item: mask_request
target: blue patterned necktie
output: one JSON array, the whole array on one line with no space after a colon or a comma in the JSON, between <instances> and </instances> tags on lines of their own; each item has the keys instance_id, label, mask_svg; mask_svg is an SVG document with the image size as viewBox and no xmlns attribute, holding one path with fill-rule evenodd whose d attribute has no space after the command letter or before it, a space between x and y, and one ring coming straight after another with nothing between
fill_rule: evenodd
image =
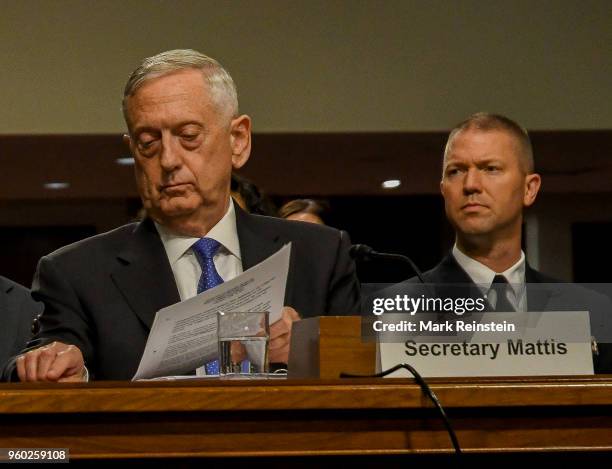
<instances>
[{"instance_id":1,"label":"blue patterned necktie","mask_svg":"<svg viewBox=\"0 0 612 469\"><path fill-rule=\"evenodd\" d=\"M219 242L211 238L204 237L197 241L192 247L192 249L196 256L201 267L202 271L197 287L197 293L199 294L224 282L218 273L215 267L213 260L215 254L221 245Z\"/></svg>"},{"instance_id":2,"label":"blue patterned necktie","mask_svg":"<svg viewBox=\"0 0 612 469\"><path fill-rule=\"evenodd\" d=\"M197 241L192 247L192 249L201 267L202 271L197 287L197 293L199 294L224 282L216 270L213 260L213 257L222 244L211 238L204 237ZM205 364L206 375L219 375L219 364L218 359Z\"/></svg>"}]
</instances>

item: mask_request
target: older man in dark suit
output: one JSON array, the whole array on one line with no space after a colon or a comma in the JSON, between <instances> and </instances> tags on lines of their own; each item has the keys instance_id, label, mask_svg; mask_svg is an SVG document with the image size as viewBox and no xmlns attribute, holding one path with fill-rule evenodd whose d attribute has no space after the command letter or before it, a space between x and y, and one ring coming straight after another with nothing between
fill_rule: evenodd
<instances>
[{"instance_id":1,"label":"older man in dark suit","mask_svg":"<svg viewBox=\"0 0 612 469\"><path fill-rule=\"evenodd\" d=\"M353 263L348 256L349 236L334 229L246 214L230 199L230 180L232 169L240 169L249 158L251 147L251 119L239 113L236 90L230 75L214 60L193 50L174 50L144 60L131 76L125 88L123 107L129 134L126 139L134 157L137 186L149 217L141 223L122 227L64 248L41 259L32 293L47 305L37 343L48 343L17 357L17 373L22 381L58 381L83 380L87 369L95 379L130 379L136 370L156 311L234 277L281 248L285 242L293 242L283 318L271 326L270 361L287 363L292 323L301 316L351 313L358 310L359 288Z\"/></svg>"}]
</instances>

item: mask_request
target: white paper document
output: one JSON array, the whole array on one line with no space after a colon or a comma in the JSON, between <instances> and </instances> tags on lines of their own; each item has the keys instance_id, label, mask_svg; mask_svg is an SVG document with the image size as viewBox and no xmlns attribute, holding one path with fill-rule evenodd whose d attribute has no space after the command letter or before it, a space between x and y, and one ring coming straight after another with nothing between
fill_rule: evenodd
<instances>
[{"instance_id":1,"label":"white paper document","mask_svg":"<svg viewBox=\"0 0 612 469\"><path fill-rule=\"evenodd\" d=\"M291 244L287 244L277 252L257 265L244 272L239 276L189 299L159 310L156 314L140 364L133 380L185 374L218 357L217 335L217 311L234 312L269 311L270 325L280 319L284 300L289 265Z\"/></svg>"}]
</instances>

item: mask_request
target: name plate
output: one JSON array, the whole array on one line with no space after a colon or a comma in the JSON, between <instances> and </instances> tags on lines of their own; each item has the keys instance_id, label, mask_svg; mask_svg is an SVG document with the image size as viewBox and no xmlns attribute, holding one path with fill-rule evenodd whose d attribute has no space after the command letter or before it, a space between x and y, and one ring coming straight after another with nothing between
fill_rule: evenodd
<instances>
[{"instance_id":1,"label":"name plate","mask_svg":"<svg viewBox=\"0 0 612 469\"><path fill-rule=\"evenodd\" d=\"M401 363L410 363L423 377L525 376L564 375L593 375L593 365L589 313L585 311L551 311L538 312L488 313L482 313L446 320L432 319L431 315L406 316L402 315L383 315L387 331L394 328L405 332L395 332L392 336L381 334L378 345L378 365L382 371ZM389 377L412 377L408 371L401 370Z\"/></svg>"}]
</instances>

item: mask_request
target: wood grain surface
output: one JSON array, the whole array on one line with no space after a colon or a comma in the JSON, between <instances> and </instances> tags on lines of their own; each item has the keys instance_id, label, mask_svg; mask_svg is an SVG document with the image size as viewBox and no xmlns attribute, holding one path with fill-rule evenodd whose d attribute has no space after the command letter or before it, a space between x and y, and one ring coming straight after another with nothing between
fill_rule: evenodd
<instances>
[{"instance_id":1,"label":"wood grain surface","mask_svg":"<svg viewBox=\"0 0 612 469\"><path fill-rule=\"evenodd\" d=\"M132 458L230 456L403 454L450 453L450 441L439 416L411 379L273 380L247 381L206 379L171 382L104 382L81 384L0 384L0 447L69 447L73 458ZM600 376L587 378L431 379L431 385L451 419L462 447L466 452L547 451L599 451L612 449L612 377Z\"/></svg>"}]
</instances>

